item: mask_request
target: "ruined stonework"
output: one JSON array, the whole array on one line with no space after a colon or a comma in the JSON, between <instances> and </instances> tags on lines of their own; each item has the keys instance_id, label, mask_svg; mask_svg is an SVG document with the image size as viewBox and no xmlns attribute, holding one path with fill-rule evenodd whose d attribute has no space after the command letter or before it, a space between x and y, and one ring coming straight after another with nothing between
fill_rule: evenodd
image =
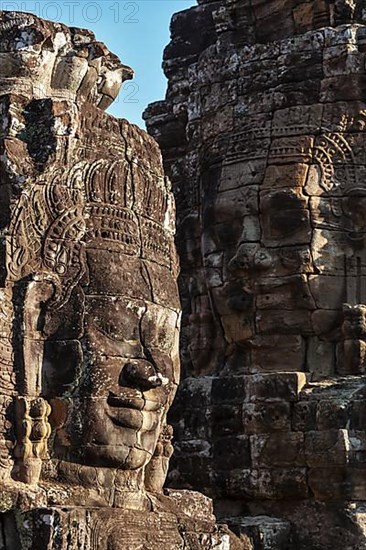
<instances>
[{"instance_id":1,"label":"ruined stonework","mask_svg":"<svg viewBox=\"0 0 366 550\"><path fill-rule=\"evenodd\" d=\"M366 2L345 0L200 0L198 6L174 15L171 26L172 38L164 54L164 70L169 80L166 100L151 105L145 114L149 132L161 144L166 171L171 179L177 203L177 244L182 266L180 285L183 307L181 354L184 379L170 417L176 433L176 449L169 479L172 485L202 491L214 498L217 513L228 520L234 530L247 534L257 549L366 549L366 69Z\"/></svg>"},{"instance_id":2,"label":"ruined stonework","mask_svg":"<svg viewBox=\"0 0 366 550\"><path fill-rule=\"evenodd\" d=\"M123 120L116 119L104 111L114 100L123 81L133 75L91 32L51 23L26 14L0 12L0 225L0 549L5 550L33 550L222 549L248 548L245 536L240 541L224 527L216 527L210 500L191 491L163 491L172 448L172 428L167 422L167 413L176 392L180 371L178 351L180 308L177 285L178 264L174 244L175 211L169 182L164 174L158 145L145 132Z\"/></svg>"}]
</instances>

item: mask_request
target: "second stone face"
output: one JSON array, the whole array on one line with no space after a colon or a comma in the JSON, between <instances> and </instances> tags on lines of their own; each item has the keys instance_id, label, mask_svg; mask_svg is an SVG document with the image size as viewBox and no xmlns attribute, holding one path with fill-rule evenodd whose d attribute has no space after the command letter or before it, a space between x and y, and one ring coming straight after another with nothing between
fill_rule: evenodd
<instances>
[{"instance_id":1,"label":"second stone face","mask_svg":"<svg viewBox=\"0 0 366 550\"><path fill-rule=\"evenodd\" d=\"M234 34L219 23L225 14L229 18L248 9L248 27L256 18L264 20L267 7L258 2L251 8L244 2L230 2L219 10L208 3L174 17L172 26L174 51L168 47L165 60L167 73L179 61L183 72L170 77L187 85L183 96L170 86L166 102L151 106L146 114L149 129L162 143L167 168L173 180L178 206L178 245L182 260L181 288L186 316L183 320L184 362L187 374L216 373L233 365L231 358L238 354L243 358L233 362L246 373L274 370L269 357L273 356L279 370L311 370L314 380L344 372L344 361L336 358L344 338L342 331L343 304L358 305L366 300L364 285L364 196L363 177L365 158L362 142L364 125L363 82L364 73L363 26L350 24L361 14L359 7L338 3L331 8L314 1L306 6L312 16L308 32L291 32L292 38L274 41L270 36L254 44L247 37L238 45L237 34L245 28L242 20L233 21ZM192 31L199 17L203 18L211 44L203 44L188 60L178 48L179 24L184 22ZM313 30L315 20L322 10L332 24L341 13L348 27ZM185 125L185 135L180 143L165 144L164 138L172 123ZM342 78L353 79L352 93L341 86ZM328 68L340 63L334 85ZM285 8L276 4L274 13L284 14ZM286 9L289 15L297 10L290 2ZM288 335L297 339L290 345L284 345ZM307 349L312 351L311 366L306 361Z\"/></svg>"}]
</instances>

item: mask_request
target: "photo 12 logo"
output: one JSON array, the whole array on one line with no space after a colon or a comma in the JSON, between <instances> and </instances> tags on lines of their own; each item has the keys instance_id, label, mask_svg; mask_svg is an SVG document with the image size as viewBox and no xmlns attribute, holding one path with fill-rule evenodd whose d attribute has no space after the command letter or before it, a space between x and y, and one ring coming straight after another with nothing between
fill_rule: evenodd
<instances>
[{"instance_id":1,"label":"photo 12 logo","mask_svg":"<svg viewBox=\"0 0 366 550\"><path fill-rule=\"evenodd\" d=\"M130 24L139 22L139 3L134 1L108 1L104 0L100 2L86 1L63 1L58 2L52 1L48 2L16 1L0 0L0 9L5 11L30 12L42 18L56 22L61 22L72 25L81 18L87 23L96 23L108 15L108 20L111 15L115 24L122 23Z\"/></svg>"}]
</instances>

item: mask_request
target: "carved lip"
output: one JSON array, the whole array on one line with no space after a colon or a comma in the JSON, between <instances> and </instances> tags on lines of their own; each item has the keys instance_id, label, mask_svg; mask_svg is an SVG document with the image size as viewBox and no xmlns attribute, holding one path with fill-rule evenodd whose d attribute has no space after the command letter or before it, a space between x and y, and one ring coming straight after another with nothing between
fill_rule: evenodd
<instances>
[{"instance_id":1,"label":"carved lip","mask_svg":"<svg viewBox=\"0 0 366 550\"><path fill-rule=\"evenodd\" d=\"M107 415L114 425L121 428L130 429L147 432L155 430L159 423L159 416L157 412L140 411L132 408L120 408L114 410L112 414Z\"/></svg>"},{"instance_id":2,"label":"carved lip","mask_svg":"<svg viewBox=\"0 0 366 550\"><path fill-rule=\"evenodd\" d=\"M149 400L151 399L145 399L142 394L138 395L137 392L133 395L130 395L123 393L119 395L115 393L110 391L107 400L108 406L115 408L119 408L130 409L140 411L155 412L160 410L162 406L160 402Z\"/></svg>"}]
</instances>

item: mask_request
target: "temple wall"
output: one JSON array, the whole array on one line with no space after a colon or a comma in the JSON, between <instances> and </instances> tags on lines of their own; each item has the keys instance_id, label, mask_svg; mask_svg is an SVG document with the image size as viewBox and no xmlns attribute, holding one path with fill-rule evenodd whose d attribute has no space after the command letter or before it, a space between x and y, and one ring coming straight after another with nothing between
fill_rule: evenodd
<instances>
[{"instance_id":1,"label":"temple wall","mask_svg":"<svg viewBox=\"0 0 366 550\"><path fill-rule=\"evenodd\" d=\"M365 186L366 153L365 142L366 45L365 6L363 2L228 1L204 2L172 17L172 40L165 50L163 66L169 82L166 99L151 105L145 113L148 129L162 147L165 168L172 181L177 204L177 244L181 262L180 291L183 307L181 346L183 381L170 417L176 433L175 454L170 473L170 483L181 487L199 489L213 497L218 513L254 536L262 527L271 530L274 517L283 528L283 548L364 548L363 503L366 499L365 467L365 343L366 339ZM287 527L294 538L290 544Z\"/></svg>"}]
</instances>

